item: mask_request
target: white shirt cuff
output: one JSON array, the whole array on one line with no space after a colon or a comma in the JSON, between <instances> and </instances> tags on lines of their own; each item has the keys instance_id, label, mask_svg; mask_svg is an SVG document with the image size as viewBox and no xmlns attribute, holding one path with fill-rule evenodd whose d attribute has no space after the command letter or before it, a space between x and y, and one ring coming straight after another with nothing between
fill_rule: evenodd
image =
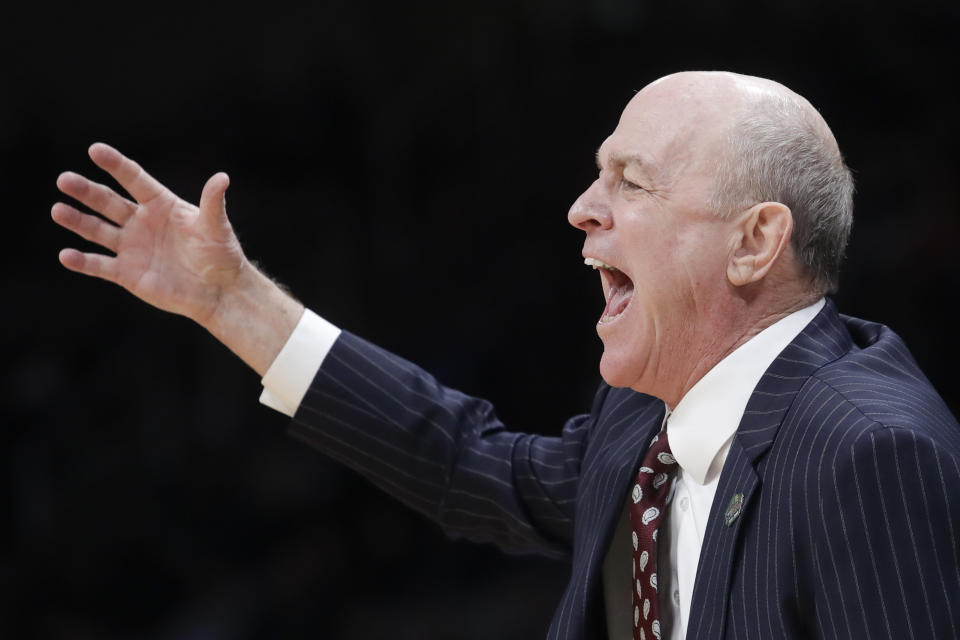
<instances>
[{"instance_id":1,"label":"white shirt cuff","mask_svg":"<svg viewBox=\"0 0 960 640\"><path fill-rule=\"evenodd\" d=\"M306 308L299 322L261 381L264 389L259 399L261 403L289 416L293 417L324 359L341 333L340 329Z\"/></svg>"}]
</instances>

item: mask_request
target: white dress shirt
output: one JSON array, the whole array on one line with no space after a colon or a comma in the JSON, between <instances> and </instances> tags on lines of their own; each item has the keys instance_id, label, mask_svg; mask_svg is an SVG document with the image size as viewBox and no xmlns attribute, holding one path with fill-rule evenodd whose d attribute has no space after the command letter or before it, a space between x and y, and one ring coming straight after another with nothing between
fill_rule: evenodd
<instances>
[{"instance_id":1,"label":"white dress shirt","mask_svg":"<svg viewBox=\"0 0 960 640\"><path fill-rule=\"evenodd\" d=\"M671 412L668 408L664 419L672 452L679 465L676 489L663 526L669 535L662 535L658 553L660 566L669 561L670 572L661 571L660 612L670 640L684 639L689 619L696 572L709 514L728 450L751 394L765 371L777 356L817 314L825 303L821 301L789 315L764 330L727 356L698 381ZM340 333L340 329L307 309L294 331L262 379L260 402L289 416L294 415L313 379ZM603 567L604 592L609 636L612 640L632 640L633 622L629 507L626 502Z\"/></svg>"}]
</instances>

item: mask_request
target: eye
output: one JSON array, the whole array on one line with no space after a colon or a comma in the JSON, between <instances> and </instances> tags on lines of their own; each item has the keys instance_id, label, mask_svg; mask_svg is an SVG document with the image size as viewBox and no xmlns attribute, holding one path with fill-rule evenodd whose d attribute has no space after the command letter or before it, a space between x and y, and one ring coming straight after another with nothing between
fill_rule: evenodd
<instances>
[{"instance_id":1,"label":"eye","mask_svg":"<svg viewBox=\"0 0 960 640\"><path fill-rule=\"evenodd\" d=\"M632 191L643 190L643 187L635 183L624 177L621 177L620 182L621 188L628 191Z\"/></svg>"}]
</instances>

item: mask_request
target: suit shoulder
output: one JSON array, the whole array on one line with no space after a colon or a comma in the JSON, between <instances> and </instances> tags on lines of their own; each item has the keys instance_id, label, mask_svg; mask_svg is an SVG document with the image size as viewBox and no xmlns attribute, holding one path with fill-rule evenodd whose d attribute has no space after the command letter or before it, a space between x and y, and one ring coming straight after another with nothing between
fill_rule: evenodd
<instances>
[{"instance_id":1,"label":"suit shoulder","mask_svg":"<svg viewBox=\"0 0 960 640\"><path fill-rule=\"evenodd\" d=\"M818 405L817 415L822 417L826 410L830 416L829 421L836 427L849 429L849 436L856 438L862 431L887 428L904 429L923 434L950 447L955 451L960 451L960 426L930 382L922 372L901 338L886 326L844 316L843 321L850 334L853 346L847 353L816 370L797 398L797 408L810 412L811 404Z\"/></svg>"}]
</instances>

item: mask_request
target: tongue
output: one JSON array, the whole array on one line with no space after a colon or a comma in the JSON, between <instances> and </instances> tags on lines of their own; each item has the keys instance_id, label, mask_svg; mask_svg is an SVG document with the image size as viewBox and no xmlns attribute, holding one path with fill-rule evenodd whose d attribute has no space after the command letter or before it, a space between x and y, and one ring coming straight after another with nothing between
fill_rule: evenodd
<instances>
[{"instance_id":1,"label":"tongue","mask_svg":"<svg viewBox=\"0 0 960 640\"><path fill-rule=\"evenodd\" d=\"M628 277L624 276L610 287L608 302L603 316L617 316L627 307L632 297L634 290L633 282Z\"/></svg>"}]
</instances>

